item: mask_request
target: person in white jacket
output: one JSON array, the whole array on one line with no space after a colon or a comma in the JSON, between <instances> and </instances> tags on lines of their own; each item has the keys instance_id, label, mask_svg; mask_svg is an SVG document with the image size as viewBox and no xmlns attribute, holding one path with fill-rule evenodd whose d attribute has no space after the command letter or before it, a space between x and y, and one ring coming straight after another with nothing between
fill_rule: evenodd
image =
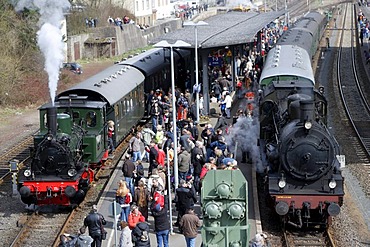
<instances>
[{"instance_id":1,"label":"person in white jacket","mask_svg":"<svg viewBox=\"0 0 370 247\"><path fill-rule=\"evenodd\" d=\"M120 247L133 247L131 232L131 231L129 227L127 222L123 221L120 222L120 223L122 231L121 232L119 244Z\"/></svg>"},{"instance_id":2,"label":"person in white jacket","mask_svg":"<svg viewBox=\"0 0 370 247\"><path fill-rule=\"evenodd\" d=\"M231 97L229 92L227 92L224 100L223 103L226 104L225 109L226 116L229 120L230 118L231 109L232 103L232 97Z\"/></svg>"}]
</instances>

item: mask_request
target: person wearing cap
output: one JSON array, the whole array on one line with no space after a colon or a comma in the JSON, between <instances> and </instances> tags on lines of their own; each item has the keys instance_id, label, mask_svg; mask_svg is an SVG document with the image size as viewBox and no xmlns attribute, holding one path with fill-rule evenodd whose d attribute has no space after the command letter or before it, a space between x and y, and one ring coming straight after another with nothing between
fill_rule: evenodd
<instances>
[{"instance_id":1,"label":"person wearing cap","mask_svg":"<svg viewBox=\"0 0 370 247\"><path fill-rule=\"evenodd\" d=\"M166 201L162 210L152 210L152 214L154 218L154 229L156 234L157 242L157 247L162 247L162 243L163 243L163 247L168 247L169 245L168 241L169 239L170 222L168 214L168 201Z\"/></svg>"},{"instance_id":2,"label":"person wearing cap","mask_svg":"<svg viewBox=\"0 0 370 247\"><path fill-rule=\"evenodd\" d=\"M179 223L186 241L186 246L189 247L195 247L196 238L198 233L198 229L201 225L201 222L198 217L195 213L193 208L191 207L187 209L186 214L184 214Z\"/></svg>"},{"instance_id":3,"label":"person wearing cap","mask_svg":"<svg viewBox=\"0 0 370 247\"><path fill-rule=\"evenodd\" d=\"M89 214L85 217L84 222L84 229L85 231L87 226L89 230L89 236L94 240L91 244L92 247L101 247L103 238L102 236L105 231L103 227L106 223L106 220L105 220L103 215L97 212L97 206L93 204L93 208Z\"/></svg>"},{"instance_id":4,"label":"person wearing cap","mask_svg":"<svg viewBox=\"0 0 370 247\"><path fill-rule=\"evenodd\" d=\"M131 207L131 211L128 217L128 224L130 229L133 230L137 224L137 223L141 222L145 222L145 218L141 213L136 205L132 205Z\"/></svg>"}]
</instances>

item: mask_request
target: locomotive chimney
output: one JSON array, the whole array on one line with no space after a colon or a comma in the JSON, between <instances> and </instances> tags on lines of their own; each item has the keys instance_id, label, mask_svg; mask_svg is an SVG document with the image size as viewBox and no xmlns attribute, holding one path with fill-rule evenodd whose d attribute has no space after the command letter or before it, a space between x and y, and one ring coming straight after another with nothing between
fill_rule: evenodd
<instances>
[{"instance_id":1,"label":"locomotive chimney","mask_svg":"<svg viewBox=\"0 0 370 247\"><path fill-rule=\"evenodd\" d=\"M52 107L47 109L47 121L49 134L51 134L55 137L56 136L57 128L57 109L56 107Z\"/></svg>"},{"instance_id":2,"label":"locomotive chimney","mask_svg":"<svg viewBox=\"0 0 370 247\"><path fill-rule=\"evenodd\" d=\"M313 100L302 100L300 103L300 118L301 122L303 122L307 120L313 121L314 119L314 104Z\"/></svg>"}]
</instances>

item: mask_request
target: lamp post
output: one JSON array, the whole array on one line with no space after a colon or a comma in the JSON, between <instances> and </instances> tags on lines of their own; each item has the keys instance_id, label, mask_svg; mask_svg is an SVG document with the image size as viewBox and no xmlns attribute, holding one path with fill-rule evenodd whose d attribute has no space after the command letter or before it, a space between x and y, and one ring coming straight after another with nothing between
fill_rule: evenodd
<instances>
[{"instance_id":1,"label":"lamp post","mask_svg":"<svg viewBox=\"0 0 370 247\"><path fill-rule=\"evenodd\" d=\"M173 122L174 152L174 172L175 188L179 187L178 186L178 170L177 139L177 129L176 114L176 110L175 89L175 82L174 67L174 63L173 48L176 47L187 47L192 46L184 41L178 40L173 44L169 44L167 41L163 40L154 45L154 47L170 48L171 72L171 76L172 98L172 106Z\"/></svg>"},{"instance_id":2,"label":"lamp post","mask_svg":"<svg viewBox=\"0 0 370 247\"><path fill-rule=\"evenodd\" d=\"M199 123L199 81L198 62L198 43L197 30L197 26L204 26L209 24L203 21L200 21L196 23L189 21L190 22L186 22L182 25L187 26L194 26L195 34L195 65L196 81L195 85L196 91L196 121Z\"/></svg>"}]
</instances>

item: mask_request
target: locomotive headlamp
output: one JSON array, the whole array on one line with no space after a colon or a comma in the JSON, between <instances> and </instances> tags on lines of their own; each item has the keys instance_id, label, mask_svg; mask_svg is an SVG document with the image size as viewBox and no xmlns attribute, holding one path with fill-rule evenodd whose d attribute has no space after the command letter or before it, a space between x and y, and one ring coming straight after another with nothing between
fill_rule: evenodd
<instances>
[{"instance_id":1,"label":"locomotive headlamp","mask_svg":"<svg viewBox=\"0 0 370 247\"><path fill-rule=\"evenodd\" d=\"M24 172L24 176L26 177L30 177L32 173L30 169L26 169Z\"/></svg>"},{"instance_id":2,"label":"locomotive headlamp","mask_svg":"<svg viewBox=\"0 0 370 247\"><path fill-rule=\"evenodd\" d=\"M279 180L278 185L280 189L282 189L286 186L286 182L284 178L283 178Z\"/></svg>"},{"instance_id":3,"label":"locomotive headlamp","mask_svg":"<svg viewBox=\"0 0 370 247\"><path fill-rule=\"evenodd\" d=\"M286 185L286 181L284 175L284 173L281 173L281 177L278 182L278 185L280 189L283 189Z\"/></svg>"},{"instance_id":4,"label":"locomotive headlamp","mask_svg":"<svg viewBox=\"0 0 370 247\"><path fill-rule=\"evenodd\" d=\"M305 129L308 130L312 128L312 122L310 121L306 121L304 124Z\"/></svg>"},{"instance_id":5,"label":"locomotive headlamp","mask_svg":"<svg viewBox=\"0 0 370 247\"><path fill-rule=\"evenodd\" d=\"M329 187L330 189L334 189L336 186L337 185L335 180L333 177L329 183Z\"/></svg>"},{"instance_id":6,"label":"locomotive headlamp","mask_svg":"<svg viewBox=\"0 0 370 247\"><path fill-rule=\"evenodd\" d=\"M74 177L77 173L76 169L72 169L74 168L70 169L69 169L67 173L69 175L67 176Z\"/></svg>"},{"instance_id":7,"label":"locomotive headlamp","mask_svg":"<svg viewBox=\"0 0 370 247\"><path fill-rule=\"evenodd\" d=\"M50 134L48 134L47 139L49 141L51 141L53 138L54 137Z\"/></svg>"}]
</instances>

